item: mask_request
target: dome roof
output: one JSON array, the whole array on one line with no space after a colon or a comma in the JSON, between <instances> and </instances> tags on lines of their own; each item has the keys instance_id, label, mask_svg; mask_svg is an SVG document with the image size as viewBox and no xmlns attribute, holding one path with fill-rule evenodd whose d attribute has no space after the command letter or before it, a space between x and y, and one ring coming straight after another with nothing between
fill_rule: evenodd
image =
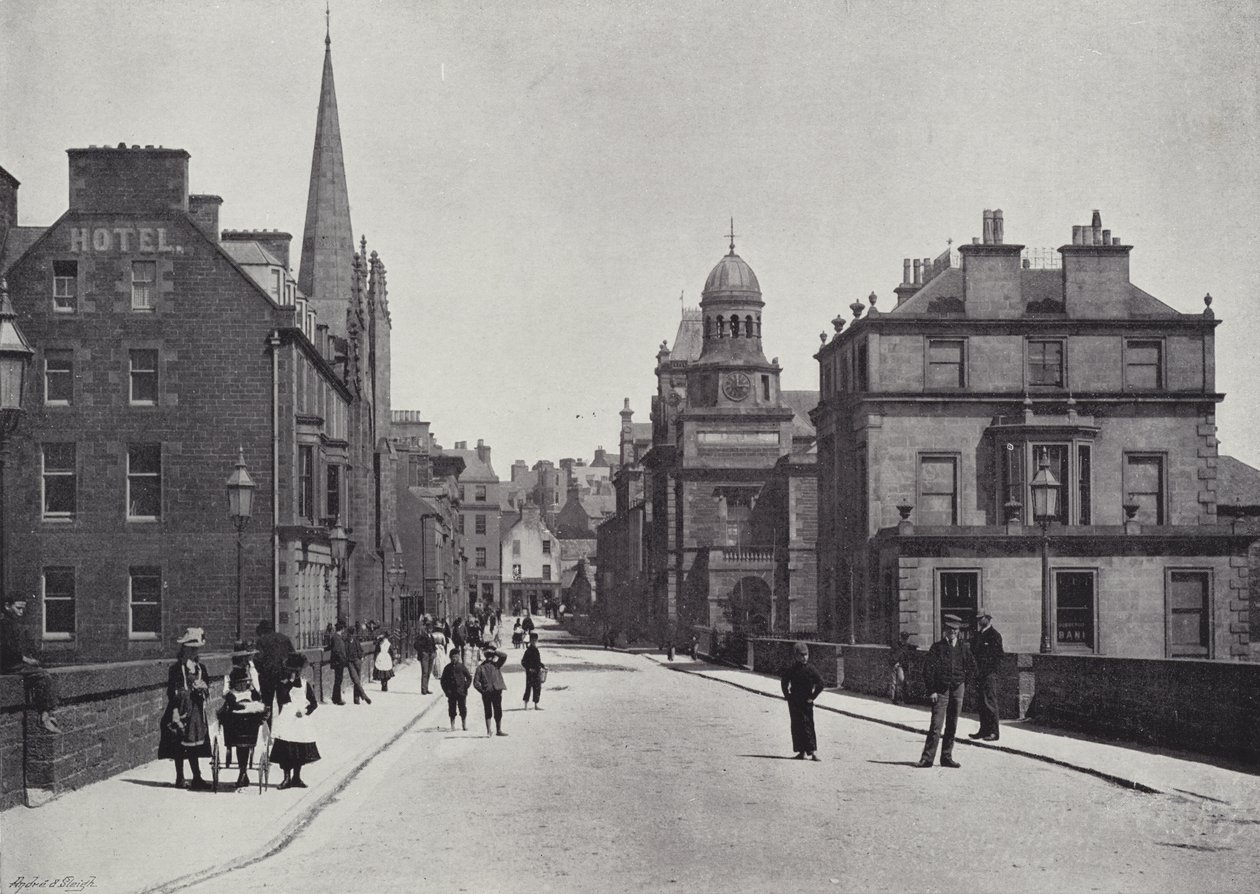
<instances>
[{"instance_id":1,"label":"dome roof","mask_svg":"<svg viewBox=\"0 0 1260 894\"><path fill-rule=\"evenodd\" d=\"M750 292L760 295L761 291L757 277L747 263L732 250L713 269L708 276L703 290L704 294L720 292Z\"/></svg>"}]
</instances>

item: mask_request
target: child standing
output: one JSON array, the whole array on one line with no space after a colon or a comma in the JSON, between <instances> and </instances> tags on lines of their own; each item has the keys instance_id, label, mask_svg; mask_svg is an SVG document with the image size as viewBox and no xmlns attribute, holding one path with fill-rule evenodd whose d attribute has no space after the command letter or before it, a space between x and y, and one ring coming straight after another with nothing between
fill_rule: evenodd
<instances>
[{"instance_id":1,"label":"child standing","mask_svg":"<svg viewBox=\"0 0 1260 894\"><path fill-rule=\"evenodd\" d=\"M506 653L499 653L492 645L484 648L484 659L477 669L473 683L474 687L482 696L488 738L491 734L491 720L493 716L496 731L493 735L504 736L508 735L501 730L502 706L502 694L506 687L501 669L507 658Z\"/></svg>"},{"instance_id":2,"label":"child standing","mask_svg":"<svg viewBox=\"0 0 1260 894\"><path fill-rule=\"evenodd\" d=\"M218 715L226 746L229 750L226 766L230 766L231 750L235 749L239 770L236 787L240 788L249 785L247 773L250 753L255 747L263 717L264 709L250 658L257 653L241 641L236 641L231 657L233 664L231 670L225 679L223 703Z\"/></svg>"},{"instance_id":3,"label":"child standing","mask_svg":"<svg viewBox=\"0 0 1260 894\"><path fill-rule=\"evenodd\" d=\"M457 712L460 717L463 729L467 730L467 716L466 697L468 689L472 681L472 675L459 658L457 648L450 651L450 660L442 672L440 684L447 698L451 729L455 729L455 719Z\"/></svg>"},{"instance_id":4,"label":"child standing","mask_svg":"<svg viewBox=\"0 0 1260 894\"><path fill-rule=\"evenodd\" d=\"M383 633L377 638L373 669L373 678L381 683L381 692L387 692L389 681L394 675L394 665L392 653L392 646L388 633Z\"/></svg>"},{"instance_id":5,"label":"child standing","mask_svg":"<svg viewBox=\"0 0 1260 894\"><path fill-rule=\"evenodd\" d=\"M315 737L315 729L310 716L318 706L314 691L301 672L307 661L302 653L291 653L286 660L286 675L280 682L275 697L273 740L271 760L281 766L284 777L278 789L307 788L301 777L301 770L304 765L320 759Z\"/></svg>"}]
</instances>

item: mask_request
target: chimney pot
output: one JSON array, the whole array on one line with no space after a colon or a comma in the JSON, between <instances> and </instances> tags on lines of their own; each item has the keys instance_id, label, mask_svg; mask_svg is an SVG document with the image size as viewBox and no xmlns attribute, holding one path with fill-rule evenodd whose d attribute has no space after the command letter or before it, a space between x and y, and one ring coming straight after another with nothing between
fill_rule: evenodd
<instances>
[{"instance_id":1,"label":"chimney pot","mask_svg":"<svg viewBox=\"0 0 1260 894\"><path fill-rule=\"evenodd\" d=\"M913 260L913 284L918 285L922 284L921 260L917 258Z\"/></svg>"},{"instance_id":2,"label":"chimney pot","mask_svg":"<svg viewBox=\"0 0 1260 894\"><path fill-rule=\"evenodd\" d=\"M983 212L982 238L983 244L993 244L994 224L993 211L986 208Z\"/></svg>"},{"instance_id":3,"label":"chimney pot","mask_svg":"<svg viewBox=\"0 0 1260 894\"><path fill-rule=\"evenodd\" d=\"M908 284L912 283L911 276L912 276L911 269L911 258L903 258L903 284Z\"/></svg>"},{"instance_id":4,"label":"chimney pot","mask_svg":"<svg viewBox=\"0 0 1260 894\"><path fill-rule=\"evenodd\" d=\"M978 237L972 237L972 244L980 244L980 238Z\"/></svg>"},{"instance_id":5,"label":"chimney pot","mask_svg":"<svg viewBox=\"0 0 1260 894\"><path fill-rule=\"evenodd\" d=\"M1114 247L1122 244L1119 236L1113 236L1111 243Z\"/></svg>"},{"instance_id":6,"label":"chimney pot","mask_svg":"<svg viewBox=\"0 0 1260 894\"><path fill-rule=\"evenodd\" d=\"M1100 230L1102 226L1101 221L1101 215L1100 210L1096 209L1092 213L1091 226Z\"/></svg>"},{"instance_id":7,"label":"chimney pot","mask_svg":"<svg viewBox=\"0 0 1260 894\"><path fill-rule=\"evenodd\" d=\"M1111 231L1107 229L1102 230L1101 245L1108 246L1112 244L1112 238Z\"/></svg>"},{"instance_id":8,"label":"chimney pot","mask_svg":"<svg viewBox=\"0 0 1260 894\"><path fill-rule=\"evenodd\" d=\"M1077 225L1073 225L1072 232L1072 245L1079 245L1083 244L1083 226Z\"/></svg>"},{"instance_id":9,"label":"chimney pot","mask_svg":"<svg viewBox=\"0 0 1260 894\"><path fill-rule=\"evenodd\" d=\"M1001 209L994 210L994 240L995 244L1003 244L1004 238L1004 224L1003 213Z\"/></svg>"}]
</instances>

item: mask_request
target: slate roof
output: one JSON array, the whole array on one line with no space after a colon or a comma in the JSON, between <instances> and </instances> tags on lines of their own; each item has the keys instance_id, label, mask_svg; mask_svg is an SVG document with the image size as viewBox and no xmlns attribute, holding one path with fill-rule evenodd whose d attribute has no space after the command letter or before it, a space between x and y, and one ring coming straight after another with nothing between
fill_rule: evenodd
<instances>
[{"instance_id":1,"label":"slate roof","mask_svg":"<svg viewBox=\"0 0 1260 894\"><path fill-rule=\"evenodd\" d=\"M0 267L5 270L12 266L40 237L46 231L47 227L11 226L8 231L3 245L0 249Z\"/></svg>"},{"instance_id":2,"label":"slate roof","mask_svg":"<svg viewBox=\"0 0 1260 894\"><path fill-rule=\"evenodd\" d=\"M1220 455L1217 459L1217 494L1218 506L1228 507L1233 505L1246 506L1260 506L1260 470L1227 455Z\"/></svg>"},{"instance_id":3,"label":"slate roof","mask_svg":"<svg viewBox=\"0 0 1260 894\"><path fill-rule=\"evenodd\" d=\"M700 310L696 308L685 308L683 312L670 354L670 361L675 362L682 361L691 362L699 359L703 346L703 322Z\"/></svg>"},{"instance_id":4,"label":"slate roof","mask_svg":"<svg viewBox=\"0 0 1260 894\"><path fill-rule=\"evenodd\" d=\"M228 240L220 243L221 247L226 254L239 264L243 266L254 265L269 265L284 268L284 264L271 252L260 243L255 241L244 241Z\"/></svg>"},{"instance_id":5,"label":"slate roof","mask_svg":"<svg viewBox=\"0 0 1260 894\"><path fill-rule=\"evenodd\" d=\"M482 461L475 450L469 449L445 449L441 451L448 455L460 457L464 460L465 468L458 478L462 482L499 482L498 476L491 465Z\"/></svg>"},{"instance_id":6,"label":"slate roof","mask_svg":"<svg viewBox=\"0 0 1260 894\"><path fill-rule=\"evenodd\" d=\"M793 426L793 437L812 437L816 435L816 431L809 418L810 411L817 407L819 400L819 392L814 390L785 390L780 392L780 398L782 403L794 411Z\"/></svg>"}]
</instances>

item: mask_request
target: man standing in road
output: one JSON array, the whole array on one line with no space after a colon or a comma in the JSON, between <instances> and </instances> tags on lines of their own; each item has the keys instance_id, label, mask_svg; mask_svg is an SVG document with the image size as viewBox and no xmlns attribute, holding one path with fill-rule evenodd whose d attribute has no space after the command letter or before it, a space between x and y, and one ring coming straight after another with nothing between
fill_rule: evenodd
<instances>
[{"instance_id":1,"label":"man standing in road","mask_svg":"<svg viewBox=\"0 0 1260 894\"><path fill-rule=\"evenodd\" d=\"M781 681L783 694L788 703L791 726L791 734L795 759L804 759L807 755L811 760L818 761L816 738L813 716L814 701L824 688L824 683L818 670L808 664L808 648L805 643L799 642L794 645L795 662L783 675Z\"/></svg>"},{"instance_id":2,"label":"man standing in road","mask_svg":"<svg viewBox=\"0 0 1260 894\"><path fill-rule=\"evenodd\" d=\"M329 640L328 648L330 652L329 663L334 673L333 689L331 702L335 705L343 705L342 686L345 670L349 662L347 645L345 638L345 622L339 619Z\"/></svg>"},{"instance_id":3,"label":"man standing in road","mask_svg":"<svg viewBox=\"0 0 1260 894\"><path fill-rule=\"evenodd\" d=\"M361 670L363 655L362 648L357 629L345 632L349 662L347 667L353 690L354 704L358 705L361 701L367 704L371 704L371 700L363 689L361 683Z\"/></svg>"},{"instance_id":4,"label":"man standing in road","mask_svg":"<svg viewBox=\"0 0 1260 894\"><path fill-rule=\"evenodd\" d=\"M999 725L996 676L1000 660L1004 653L1001 634L992 625L991 614L984 612L978 617L979 629L971 644L971 648L976 666L980 723L978 732L970 734L970 738L996 742L999 738Z\"/></svg>"},{"instance_id":5,"label":"man standing in road","mask_svg":"<svg viewBox=\"0 0 1260 894\"><path fill-rule=\"evenodd\" d=\"M422 695L429 695L429 684L436 653L436 644L432 634L429 629L427 622L422 622L414 641L415 649L421 665L422 681Z\"/></svg>"},{"instance_id":6,"label":"man standing in road","mask_svg":"<svg viewBox=\"0 0 1260 894\"><path fill-rule=\"evenodd\" d=\"M968 673L974 670L974 661L970 650L959 639L960 618L954 615L946 615L943 620L944 636L929 649L924 666L924 684L932 705L931 722L922 754L917 766L923 768L932 767L939 742L941 747L941 766L957 769L960 765L952 757L958 717L965 693L965 683ZM943 742L941 738L942 725L944 729Z\"/></svg>"},{"instance_id":7,"label":"man standing in road","mask_svg":"<svg viewBox=\"0 0 1260 894\"><path fill-rule=\"evenodd\" d=\"M534 632L529 635L529 644L522 657L521 665L525 672L524 708L522 709L527 711L532 690L535 711L541 709L538 704L540 696L542 682L541 677L544 666L537 645L539 633Z\"/></svg>"}]
</instances>

